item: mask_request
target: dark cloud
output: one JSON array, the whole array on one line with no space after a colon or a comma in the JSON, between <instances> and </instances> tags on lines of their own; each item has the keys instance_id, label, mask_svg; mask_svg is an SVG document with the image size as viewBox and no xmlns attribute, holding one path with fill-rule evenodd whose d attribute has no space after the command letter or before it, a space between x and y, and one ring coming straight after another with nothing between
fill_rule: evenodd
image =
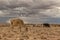
<instances>
[{"instance_id":1,"label":"dark cloud","mask_svg":"<svg viewBox=\"0 0 60 40\"><path fill-rule=\"evenodd\" d=\"M36 16L41 17L42 14L42 18L43 17L47 16L45 17L50 17L51 15L50 16L43 13L44 11L46 14L46 10L51 9L52 9L56 6L57 6L58 3L59 5L59 1L53 0L23 0L25 1L21 0L4 0L6 1L2 0L0 2L0 9L3 13L7 15L7 16L12 15L16 15L14 16L18 15L21 16L22 15L27 17L30 16ZM3 10L7 10L7 12L5 13L4 12ZM43 11L42 12L42 13L39 12ZM9 14L6 14L7 13Z\"/></svg>"},{"instance_id":2,"label":"dark cloud","mask_svg":"<svg viewBox=\"0 0 60 40\"><path fill-rule=\"evenodd\" d=\"M7 1L9 0L4 0L6 1L0 1L0 9L12 8L21 7L27 7L32 8L36 9L34 8L39 9L47 9L51 7L49 6L56 5L55 1L47 1L49 0L44 1L40 0L41 1L37 0L34 0L36 1L32 0L32 2L27 1L25 0L25 1L13 0Z\"/></svg>"},{"instance_id":3,"label":"dark cloud","mask_svg":"<svg viewBox=\"0 0 60 40\"><path fill-rule=\"evenodd\" d=\"M30 21L32 23L33 22L33 23L36 23L37 22L38 23L39 22L40 23L40 22L47 22L47 21L50 22L50 20L54 19L52 17L60 17L60 10L59 7L60 7L60 0L0 0L0 17L4 17L3 19L6 19L6 20L9 19L10 17L21 17L21 16L25 18L22 18L24 21L28 21L29 22ZM44 17L47 17L45 20ZM59 10L59 11L56 11L56 10ZM5 17L7 17L5 18ZM49 18L47 19L47 18ZM55 22L55 21L53 20ZM8 18L9 17L9 18ZM6 18L7 18L7 19ZM41 19L40 19L41 18ZM52 19L51 18L52 18ZM4 21L4 20L3 20ZM32 20L32 21L31 21Z\"/></svg>"}]
</instances>

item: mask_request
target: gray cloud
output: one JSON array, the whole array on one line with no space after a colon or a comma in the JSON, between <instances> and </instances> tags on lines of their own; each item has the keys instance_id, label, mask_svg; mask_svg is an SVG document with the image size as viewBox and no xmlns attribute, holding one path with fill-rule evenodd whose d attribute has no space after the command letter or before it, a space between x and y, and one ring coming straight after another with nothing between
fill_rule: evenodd
<instances>
[{"instance_id":1,"label":"gray cloud","mask_svg":"<svg viewBox=\"0 0 60 40\"><path fill-rule=\"evenodd\" d=\"M2 16L0 16L0 17L16 17L18 14L21 17L22 16L22 17L33 17L33 18L36 17L36 18L41 18L41 17L48 17L48 18L52 18L52 17L60 17L60 14L59 14L60 12L57 12L56 10L59 10L60 11L60 9L58 7L60 7L60 0L24 0L24 1L23 0L0 0L0 11L1 11L0 15L2 15ZM53 10L51 11L51 10ZM56 8L57 7L57 8ZM57 14L58 13L58 14Z\"/></svg>"},{"instance_id":2,"label":"gray cloud","mask_svg":"<svg viewBox=\"0 0 60 40\"><path fill-rule=\"evenodd\" d=\"M0 0L0 9L6 9L10 8L23 7L27 7L32 8L36 9L34 8L39 9L47 9L51 7L53 5L55 5L59 2L56 2L56 0L55 1L51 0L44 0L46 1L42 0L34 0L30 1L24 0L26 1L14 0L7 0L3 1L5 0Z\"/></svg>"},{"instance_id":3,"label":"gray cloud","mask_svg":"<svg viewBox=\"0 0 60 40\"><path fill-rule=\"evenodd\" d=\"M0 17L4 17L3 19L7 20L6 19L5 17L17 17L15 16L19 17L17 16L18 14L20 18L21 16L25 18L21 18L25 20L23 21L29 22L29 20L32 24L32 22L36 23L35 22L39 23L40 21L43 22L47 22L48 20L48 22L54 19L50 19L53 17L56 17L54 18L58 17L57 18L60 17L60 0L0 0ZM44 17L47 17L45 20ZM28 21L27 19L28 17ZM27 17L27 18L26 19L26 17ZM42 19L42 17L43 17L43 18ZM8 19L9 19L10 18L8 18ZM48 18L48 19L47 20L47 18ZM56 19L55 20L56 22ZM31 22L31 20L32 20L32 21ZM37 21L36 22L36 20L37 20ZM52 22L53 22L54 21L52 21Z\"/></svg>"}]
</instances>

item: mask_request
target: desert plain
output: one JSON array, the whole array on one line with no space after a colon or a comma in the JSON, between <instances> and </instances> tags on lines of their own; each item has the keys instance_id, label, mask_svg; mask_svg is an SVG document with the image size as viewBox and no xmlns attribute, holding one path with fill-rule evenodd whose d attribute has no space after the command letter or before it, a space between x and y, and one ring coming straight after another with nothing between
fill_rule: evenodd
<instances>
[{"instance_id":1,"label":"desert plain","mask_svg":"<svg viewBox=\"0 0 60 40\"><path fill-rule=\"evenodd\" d=\"M4 24L0 24L0 40L60 40L60 24L49 24L48 28L45 24L45 26L42 24L23 24L25 23L21 24L22 22L20 20L21 23L17 22L19 21L14 20L15 21L9 24L9 23ZM15 26L14 24L15 22ZM19 24L19 25L18 26L18 24Z\"/></svg>"}]
</instances>

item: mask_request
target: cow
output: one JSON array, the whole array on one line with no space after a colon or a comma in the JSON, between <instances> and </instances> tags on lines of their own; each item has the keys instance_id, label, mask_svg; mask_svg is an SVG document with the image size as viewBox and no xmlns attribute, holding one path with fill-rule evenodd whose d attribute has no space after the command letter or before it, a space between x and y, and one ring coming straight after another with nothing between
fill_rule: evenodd
<instances>
[{"instance_id":1,"label":"cow","mask_svg":"<svg viewBox=\"0 0 60 40\"><path fill-rule=\"evenodd\" d=\"M43 27L50 27L50 24L47 23L43 23Z\"/></svg>"},{"instance_id":2,"label":"cow","mask_svg":"<svg viewBox=\"0 0 60 40\"><path fill-rule=\"evenodd\" d=\"M15 26L19 26L24 25L24 24L23 20L16 18L14 18L10 20L10 25Z\"/></svg>"}]
</instances>

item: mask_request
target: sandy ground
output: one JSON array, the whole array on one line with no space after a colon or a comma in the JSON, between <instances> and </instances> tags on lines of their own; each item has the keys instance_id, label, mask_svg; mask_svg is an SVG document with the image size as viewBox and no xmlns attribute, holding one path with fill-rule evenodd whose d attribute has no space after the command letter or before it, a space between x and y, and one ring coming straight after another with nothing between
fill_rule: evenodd
<instances>
[{"instance_id":1,"label":"sandy ground","mask_svg":"<svg viewBox=\"0 0 60 40\"><path fill-rule=\"evenodd\" d=\"M0 27L0 40L60 40L60 27L58 26L54 27L56 26L47 27L37 26L30 25L26 25L24 26L20 26L12 27L14 26L9 27L5 26L7 27Z\"/></svg>"}]
</instances>

